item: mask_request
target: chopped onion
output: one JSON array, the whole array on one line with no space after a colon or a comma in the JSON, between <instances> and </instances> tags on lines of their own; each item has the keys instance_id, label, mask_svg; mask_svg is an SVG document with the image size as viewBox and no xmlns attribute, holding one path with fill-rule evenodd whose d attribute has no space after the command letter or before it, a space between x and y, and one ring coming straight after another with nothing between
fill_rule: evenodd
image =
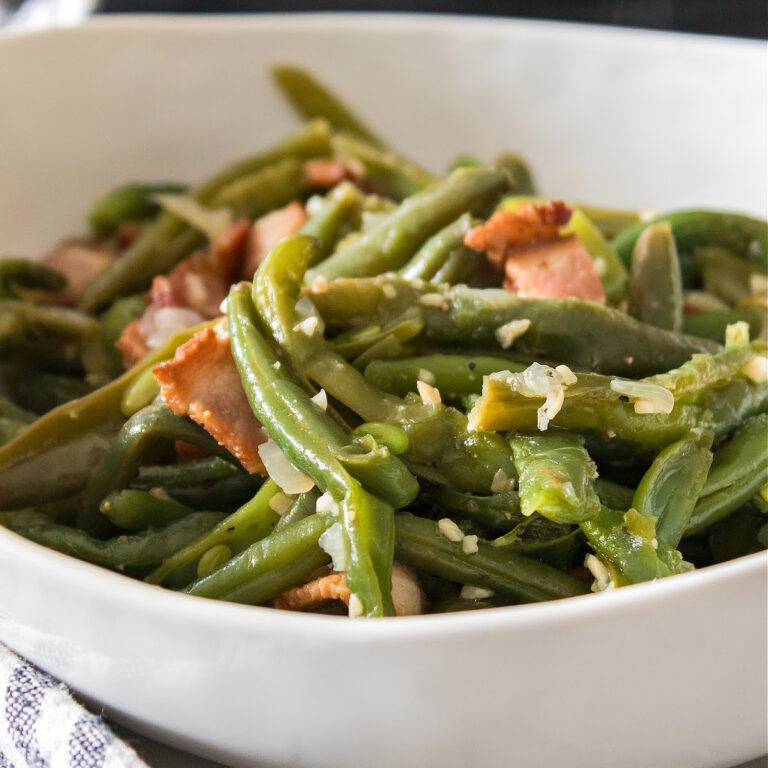
<instances>
[{"instance_id":1,"label":"chopped onion","mask_svg":"<svg viewBox=\"0 0 768 768\"><path fill-rule=\"evenodd\" d=\"M500 326L495 330L494 335L502 348L507 349L530 328L531 322L529 319L525 318L511 321Z\"/></svg>"},{"instance_id":2,"label":"chopped onion","mask_svg":"<svg viewBox=\"0 0 768 768\"><path fill-rule=\"evenodd\" d=\"M602 560L595 555L590 553L585 557L584 565L590 572L594 578L591 588L591 592L599 592L614 589L615 585L609 569Z\"/></svg>"},{"instance_id":3,"label":"chopped onion","mask_svg":"<svg viewBox=\"0 0 768 768\"><path fill-rule=\"evenodd\" d=\"M347 551L343 533L343 529L340 522L336 522L323 532L318 540L319 546L331 557L333 570L339 572L345 571L347 566Z\"/></svg>"},{"instance_id":4,"label":"chopped onion","mask_svg":"<svg viewBox=\"0 0 768 768\"><path fill-rule=\"evenodd\" d=\"M139 326L145 338L150 349L160 348L165 344L176 334L188 328L197 325L205 320L199 313L192 309L176 307L162 307L158 308L152 307L141 318Z\"/></svg>"},{"instance_id":5,"label":"chopped onion","mask_svg":"<svg viewBox=\"0 0 768 768\"><path fill-rule=\"evenodd\" d=\"M746 376L755 383L762 384L768 382L768 357L762 356L755 356L739 370Z\"/></svg>"},{"instance_id":6,"label":"chopped onion","mask_svg":"<svg viewBox=\"0 0 768 768\"><path fill-rule=\"evenodd\" d=\"M460 597L467 600L477 600L489 598L495 594L493 590L471 585L466 585L461 588Z\"/></svg>"},{"instance_id":7,"label":"chopped onion","mask_svg":"<svg viewBox=\"0 0 768 768\"><path fill-rule=\"evenodd\" d=\"M441 403L441 396L439 390L424 381L419 380L416 385L418 393L423 403L435 405Z\"/></svg>"},{"instance_id":8,"label":"chopped onion","mask_svg":"<svg viewBox=\"0 0 768 768\"><path fill-rule=\"evenodd\" d=\"M259 455L269 475L284 493L292 495L309 491L315 486L314 481L307 475L290 462L279 447L273 440L269 439L258 447Z\"/></svg>"},{"instance_id":9,"label":"chopped onion","mask_svg":"<svg viewBox=\"0 0 768 768\"><path fill-rule=\"evenodd\" d=\"M212 243L222 235L233 225L233 215L229 209L223 208L214 210L206 208L191 196L179 194L157 194L152 197L162 208L180 218L190 225L204 233Z\"/></svg>"},{"instance_id":10,"label":"chopped onion","mask_svg":"<svg viewBox=\"0 0 768 768\"><path fill-rule=\"evenodd\" d=\"M726 325L725 334L725 348L729 349L745 347L749 345L749 326L747 322L743 321L738 322Z\"/></svg>"},{"instance_id":11,"label":"chopped onion","mask_svg":"<svg viewBox=\"0 0 768 768\"><path fill-rule=\"evenodd\" d=\"M671 391L656 384L640 381L613 379L610 384L611 389L621 395L628 397L633 404L635 412L641 414L669 414L674 409L674 397Z\"/></svg>"}]
</instances>

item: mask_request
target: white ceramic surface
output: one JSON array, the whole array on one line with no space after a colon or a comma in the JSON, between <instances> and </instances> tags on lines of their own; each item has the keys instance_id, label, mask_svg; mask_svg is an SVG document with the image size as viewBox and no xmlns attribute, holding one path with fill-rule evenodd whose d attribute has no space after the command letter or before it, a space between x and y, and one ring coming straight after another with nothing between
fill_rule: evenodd
<instances>
[{"instance_id":1,"label":"white ceramic surface","mask_svg":"<svg viewBox=\"0 0 768 768\"><path fill-rule=\"evenodd\" d=\"M716 768L757 756L766 750L766 556L760 555L657 583L556 603L458 615L355 622L222 604L169 593L50 552L0 529L0 639L75 687L131 727L233 765L281 767L474 766L657 768ZM538 23L445 18L325 16L321 17L105 20L82 28L0 39L0 251L33 252L78 226L88 200L119 179L196 179L229 159L283 135L295 123L266 80L265 67L276 59L308 64L329 81L397 146L437 167L461 150L486 155L511 147L529 156L546 192L598 202L659 207L705 204L766 213L766 73L762 44Z\"/></svg>"}]
</instances>

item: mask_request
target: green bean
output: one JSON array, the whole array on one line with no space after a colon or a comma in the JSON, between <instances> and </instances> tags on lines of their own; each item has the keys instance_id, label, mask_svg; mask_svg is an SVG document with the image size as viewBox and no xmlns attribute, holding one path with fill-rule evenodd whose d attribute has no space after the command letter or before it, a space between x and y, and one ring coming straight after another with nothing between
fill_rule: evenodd
<instances>
[{"instance_id":1,"label":"green bean","mask_svg":"<svg viewBox=\"0 0 768 768\"><path fill-rule=\"evenodd\" d=\"M316 503L320 495L318 489L314 488L309 491L296 496L288 510L280 517L275 526L275 530L281 530L286 527L307 517L316 511Z\"/></svg>"},{"instance_id":2,"label":"green bean","mask_svg":"<svg viewBox=\"0 0 768 768\"><path fill-rule=\"evenodd\" d=\"M91 230L97 237L104 238L112 236L122 224L145 221L154 217L159 211L159 206L153 198L154 194L169 193L183 193L186 189L185 185L173 183L132 183L122 185L112 189L94 203L87 217L88 224Z\"/></svg>"},{"instance_id":3,"label":"green bean","mask_svg":"<svg viewBox=\"0 0 768 768\"><path fill-rule=\"evenodd\" d=\"M22 407L6 396L0 394L0 417L14 420L22 423L28 426L37 418L36 414Z\"/></svg>"},{"instance_id":4,"label":"green bean","mask_svg":"<svg viewBox=\"0 0 768 768\"><path fill-rule=\"evenodd\" d=\"M57 271L43 264L26 259L18 258L2 257L0 261L0 299L13 298L19 298L18 288L48 291L57 291L63 289L67 282L65 277Z\"/></svg>"},{"instance_id":5,"label":"green bean","mask_svg":"<svg viewBox=\"0 0 768 768\"><path fill-rule=\"evenodd\" d=\"M29 426L29 422L4 416L0 416L0 447L4 446L26 431Z\"/></svg>"},{"instance_id":6,"label":"green bean","mask_svg":"<svg viewBox=\"0 0 768 768\"><path fill-rule=\"evenodd\" d=\"M315 549L322 533L336 521L336 515L316 513L279 531L275 531L267 537L256 542L210 575L191 584L185 589L187 593L208 598L229 599L229 595L258 578L272 571L285 567L309 551Z\"/></svg>"},{"instance_id":7,"label":"green bean","mask_svg":"<svg viewBox=\"0 0 768 768\"><path fill-rule=\"evenodd\" d=\"M493 164L497 167L506 171L510 176L512 180L512 188L516 194L529 196L536 195L536 185L530 168L524 159L519 155L512 153L502 153L496 157Z\"/></svg>"},{"instance_id":8,"label":"green bean","mask_svg":"<svg viewBox=\"0 0 768 768\"><path fill-rule=\"evenodd\" d=\"M129 386L126 389L121 400L120 408L121 412L125 417L129 417L133 415L138 411L150 405L155 398L161 393L160 385L155 377L152 369L148 369L143 373Z\"/></svg>"},{"instance_id":9,"label":"green bean","mask_svg":"<svg viewBox=\"0 0 768 768\"><path fill-rule=\"evenodd\" d=\"M320 120L306 125L302 131L263 153L241 160L216 174L190 192L199 203L213 208L231 204L238 209L248 208L251 214L256 206L247 202L250 194L260 205L261 211L287 203L295 196L297 179L296 161L318 156L327 156L330 152L330 132L327 124ZM80 306L87 310L93 310L105 305L118 297L147 287L154 276L171 268L202 242L202 236L171 213L162 213L142 234L123 255L89 284L80 301Z\"/></svg>"},{"instance_id":10,"label":"green bean","mask_svg":"<svg viewBox=\"0 0 768 768\"><path fill-rule=\"evenodd\" d=\"M584 448L583 439L577 435L554 432L546 435L518 434L511 438L511 444L519 477L520 506L523 515L527 517L537 513L556 523L577 523L596 515L600 504L593 482L597 474L596 467Z\"/></svg>"},{"instance_id":11,"label":"green bean","mask_svg":"<svg viewBox=\"0 0 768 768\"><path fill-rule=\"evenodd\" d=\"M169 489L183 488L195 484L220 480L243 474L243 470L225 459L217 457L211 457L174 464L140 466L134 485L140 484L147 489L158 487Z\"/></svg>"},{"instance_id":12,"label":"green bean","mask_svg":"<svg viewBox=\"0 0 768 768\"><path fill-rule=\"evenodd\" d=\"M197 326L177 334L162 348L154 352L119 378L77 400L64 404L44 415L19 437L0 449L0 509L13 509L41 504L70 496L83 488L107 451L111 439L120 429L124 422L119 406L124 391L137 377L157 363L173 355L176 348L190 338L201 327ZM38 482L40 477L46 477L45 483Z\"/></svg>"},{"instance_id":13,"label":"green bean","mask_svg":"<svg viewBox=\"0 0 768 768\"><path fill-rule=\"evenodd\" d=\"M716 442L728 436L744 419L761 411L768 405L768 393L765 387L741 378L709 386L679 399L670 414L637 414L630 403L624 402L619 394L610 389L608 378L592 374L580 374L577 383L566 389L562 407L552 421L554 426L599 437L608 455L624 442L633 446L635 451L658 450L686 435L691 428L702 427L714 430ZM478 430L528 430L537 428L539 408L544 398L525 397L512 390L506 380L488 377L483 394L475 403L469 419Z\"/></svg>"},{"instance_id":14,"label":"green bean","mask_svg":"<svg viewBox=\"0 0 768 768\"><path fill-rule=\"evenodd\" d=\"M227 601L252 605L262 604L290 588L307 582L317 570L330 561L327 553L317 546L313 546L286 564L264 572L231 591L224 597Z\"/></svg>"},{"instance_id":15,"label":"green bean","mask_svg":"<svg viewBox=\"0 0 768 768\"><path fill-rule=\"evenodd\" d=\"M670 224L676 241L678 252L689 252L699 246L717 245L730 249L738 255L764 265L768 254L768 225L765 220L743 215L705 210L683 210L665 214L646 222L642 222L621 232L613 241L613 246L625 265L629 265L636 240L648 225L664 221Z\"/></svg>"},{"instance_id":16,"label":"green bean","mask_svg":"<svg viewBox=\"0 0 768 768\"><path fill-rule=\"evenodd\" d=\"M735 309L719 310L697 313L684 314L682 322L682 330L686 334L712 340L721 343L724 338L726 326L742 321L749 323L750 334L752 338L760 337L768 325L766 321L766 311L758 307L745 307Z\"/></svg>"},{"instance_id":17,"label":"green bean","mask_svg":"<svg viewBox=\"0 0 768 768\"><path fill-rule=\"evenodd\" d=\"M590 543L603 559L612 564L617 570L621 579L629 583L638 583L664 577L689 570L692 566L685 562L677 551L657 541L655 533L655 518L643 515L631 508L627 513L602 507L597 516L581 522L580 527Z\"/></svg>"},{"instance_id":18,"label":"green bean","mask_svg":"<svg viewBox=\"0 0 768 768\"><path fill-rule=\"evenodd\" d=\"M702 246L694 249L694 256L701 273L704 290L733 306L750 295L750 279L753 274L757 274L764 271L761 266L750 262L732 253L729 249L718 246Z\"/></svg>"},{"instance_id":19,"label":"green bean","mask_svg":"<svg viewBox=\"0 0 768 768\"><path fill-rule=\"evenodd\" d=\"M415 279L430 280L445 264L447 259L456 254L463 258L469 258L473 251L464 245L464 239L468 231L481 222L468 214L464 214L453 222L442 229L426 241L406 264L399 270L399 274L406 279Z\"/></svg>"},{"instance_id":20,"label":"green bean","mask_svg":"<svg viewBox=\"0 0 768 768\"><path fill-rule=\"evenodd\" d=\"M498 435L479 435L470 430L464 414L438 404L427 404L414 400L401 400L372 387L361 374L331 350L316 335L311 338L295 330L297 315L293 309L306 263L311 259L311 242L296 237L279 244L257 273L254 285L254 300L261 318L273 337L292 361L293 365L366 421L392 423L403 429L409 437L408 463L413 471L442 474L464 490L488 492L495 472L500 468L509 474L514 472L509 448ZM453 446L455 450L445 451L447 445ZM403 484L410 491L416 486Z\"/></svg>"},{"instance_id":21,"label":"green bean","mask_svg":"<svg viewBox=\"0 0 768 768\"><path fill-rule=\"evenodd\" d=\"M29 302L15 299L0 299L0 352L5 353L12 352L20 349L27 350L39 340L48 341L55 339L57 344L68 343L80 345L84 339L96 333L98 329L98 322L88 315L68 308L37 305Z\"/></svg>"},{"instance_id":22,"label":"green bean","mask_svg":"<svg viewBox=\"0 0 768 768\"><path fill-rule=\"evenodd\" d=\"M337 244L345 226L355 227L360 222L364 200L359 190L351 183L343 182L329 192L301 229L302 234L315 238L317 242L316 262L320 262L329 256Z\"/></svg>"},{"instance_id":23,"label":"green bean","mask_svg":"<svg viewBox=\"0 0 768 768\"><path fill-rule=\"evenodd\" d=\"M149 452L170 441L181 440L200 447L208 453L224 457L230 455L206 431L186 418L174 415L164 403L158 403L138 411L123 426L94 470L86 487L83 507L78 517L78 526L95 535L104 530L104 519L98 512L99 505L106 496L113 491L126 486L136 477L141 460Z\"/></svg>"},{"instance_id":24,"label":"green bean","mask_svg":"<svg viewBox=\"0 0 768 768\"><path fill-rule=\"evenodd\" d=\"M393 508L370 493L348 473L357 469L377 491L397 492L399 499L413 498L413 493L407 486L401 498L402 488L385 488L382 484L395 479L380 470L396 471L396 465L389 461L389 452L371 451L358 466L343 465L339 458L340 454L354 461L356 449L338 425L312 402L302 388L284 374L275 353L255 327L253 307L247 287L233 287L228 302L228 316L233 354L252 409L289 460L310 476L323 491L329 492L340 508L349 556L347 578L350 589L361 600L363 615L384 615L393 613L391 598L391 577L393 529ZM257 273L257 280L281 254L289 254L278 245ZM312 243L307 238L284 242ZM280 290L281 286L275 283L270 290ZM307 251L305 264L312 256Z\"/></svg>"},{"instance_id":25,"label":"green bean","mask_svg":"<svg viewBox=\"0 0 768 768\"><path fill-rule=\"evenodd\" d=\"M388 338L393 338L400 342L407 342L419 335L424 326L421 314L417 308L411 306L402 315L395 317L380 325L371 325L354 328L335 337L331 344L333 350L346 359L357 357L375 345Z\"/></svg>"},{"instance_id":26,"label":"green bean","mask_svg":"<svg viewBox=\"0 0 768 768\"><path fill-rule=\"evenodd\" d=\"M633 489L626 487L602 477L597 477L595 481L595 488L602 504L607 507L615 509L628 509L632 504L634 493Z\"/></svg>"},{"instance_id":27,"label":"green bean","mask_svg":"<svg viewBox=\"0 0 768 768\"><path fill-rule=\"evenodd\" d=\"M528 358L561 362L582 370L638 377L669 369L682 364L693 354L716 351L718 345L701 339L685 336L641 323L618 310L574 299L554 300L525 299L503 290L440 286L432 284L421 287L397 278L382 277L372 279L340 280L330 283L326 292L307 291L331 330L348 325L350 318L370 323L379 323L411 306L420 306L424 316L426 341L440 345L499 350L500 346L496 333L499 327L513 320L529 319L531 323L529 329L515 341L514 351ZM424 305L419 299L426 294L444 297L442 306ZM388 299L383 291L388 284L394 291L394 298Z\"/></svg>"},{"instance_id":28,"label":"green bean","mask_svg":"<svg viewBox=\"0 0 768 768\"><path fill-rule=\"evenodd\" d=\"M15 398L20 405L38 414L46 413L52 409L88 394L93 388L78 378L54 374L15 365L12 369L13 383L12 390Z\"/></svg>"},{"instance_id":29,"label":"green bean","mask_svg":"<svg viewBox=\"0 0 768 768\"><path fill-rule=\"evenodd\" d=\"M492 269L482 253L468 249L452 251L443 264L432 277L435 282L453 285L458 284L474 284L476 280L483 279L486 272Z\"/></svg>"},{"instance_id":30,"label":"green bean","mask_svg":"<svg viewBox=\"0 0 768 768\"><path fill-rule=\"evenodd\" d=\"M360 138L378 147L383 147L382 143L370 129L334 94L307 71L297 67L288 65L276 65L271 68L271 75L283 94L304 119L323 118L336 131L343 131Z\"/></svg>"},{"instance_id":31,"label":"green bean","mask_svg":"<svg viewBox=\"0 0 768 768\"><path fill-rule=\"evenodd\" d=\"M160 529L153 529L130 535L121 535L115 538L106 540L95 539L83 531L56 524L17 527L14 532L47 547L98 565L116 570L153 566L215 525L222 517L221 513L205 512L194 512Z\"/></svg>"},{"instance_id":32,"label":"green bean","mask_svg":"<svg viewBox=\"0 0 768 768\"><path fill-rule=\"evenodd\" d=\"M436 387L444 398L455 398L465 395L481 393L483 378L487 375L501 370L522 371L528 366L504 358L476 355L435 354L396 360L374 360L365 367L365 379L382 390L402 397L409 392L415 392L417 381L422 380Z\"/></svg>"},{"instance_id":33,"label":"green bean","mask_svg":"<svg viewBox=\"0 0 768 768\"><path fill-rule=\"evenodd\" d=\"M279 489L274 481L267 480L255 496L233 513L224 518L212 529L205 532L176 551L170 553L156 569L145 578L148 583L159 584L170 581L173 586L184 586L194 579L194 573L188 581L191 566L196 566L197 561L214 546L225 545L235 554L239 553L270 534L279 519L279 515L271 508L270 502Z\"/></svg>"},{"instance_id":34,"label":"green bean","mask_svg":"<svg viewBox=\"0 0 768 768\"><path fill-rule=\"evenodd\" d=\"M407 434L399 427L383 422L366 422L359 425L353 430L352 435L356 437L361 437L365 435L369 435L375 439L377 444L385 446L393 455L399 455L404 453L408 450L409 442Z\"/></svg>"},{"instance_id":35,"label":"green bean","mask_svg":"<svg viewBox=\"0 0 768 768\"><path fill-rule=\"evenodd\" d=\"M656 536L659 543L672 548L676 548L689 521L695 505L704 485L712 460L710 449L713 437L712 433L704 430L694 429L688 437L671 444L662 450L642 479L633 497L632 507L642 514L656 518Z\"/></svg>"},{"instance_id":36,"label":"green bean","mask_svg":"<svg viewBox=\"0 0 768 768\"><path fill-rule=\"evenodd\" d=\"M96 378L104 383L122 374L125 369L122 357L115 344L128 324L142 315L148 305L144 294L136 294L116 300L99 318L99 331L87 341L83 351L83 364L89 376L89 380Z\"/></svg>"},{"instance_id":37,"label":"green bean","mask_svg":"<svg viewBox=\"0 0 768 768\"><path fill-rule=\"evenodd\" d=\"M751 360L757 355L766 353L766 345L761 342L753 342L752 344L724 349L712 355L697 355L678 368L647 378L649 382L668 389L677 399L711 385L730 380Z\"/></svg>"},{"instance_id":38,"label":"green bean","mask_svg":"<svg viewBox=\"0 0 768 768\"><path fill-rule=\"evenodd\" d=\"M637 319L651 325L673 331L680 331L682 327L682 286L679 260L671 227L668 222L660 222L645 228L637 240L633 252L628 297L628 312Z\"/></svg>"},{"instance_id":39,"label":"green bean","mask_svg":"<svg viewBox=\"0 0 768 768\"><path fill-rule=\"evenodd\" d=\"M638 223L641 219L640 214L636 211L600 207L579 202L568 204L583 212L599 229L604 237L610 240L614 238L622 231Z\"/></svg>"},{"instance_id":40,"label":"green bean","mask_svg":"<svg viewBox=\"0 0 768 768\"><path fill-rule=\"evenodd\" d=\"M219 544L206 551L199 560L197 566L197 578L203 578L219 568L231 559L232 553L229 547L223 544Z\"/></svg>"},{"instance_id":41,"label":"green bean","mask_svg":"<svg viewBox=\"0 0 768 768\"><path fill-rule=\"evenodd\" d=\"M464 554L461 542L449 541L439 530L435 522L401 512L396 515L396 532L395 555L399 561L454 582L490 589L508 598L521 603L563 598L585 593L589 589L584 583L550 566L530 558L500 549L482 541L478 542L478 553Z\"/></svg>"},{"instance_id":42,"label":"green bean","mask_svg":"<svg viewBox=\"0 0 768 768\"><path fill-rule=\"evenodd\" d=\"M329 258L306 274L309 283L318 275L331 279L346 276L352 277L373 275L400 268L426 239L466 211L481 215L492 207L507 185L507 175L497 170L483 169L459 169L445 179L408 198L400 207L349 245L339 249Z\"/></svg>"},{"instance_id":43,"label":"green bean","mask_svg":"<svg viewBox=\"0 0 768 768\"><path fill-rule=\"evenodd\" d=\"M685 537L697 533L730 514L747 502L768 482L768 414L763 413L746 421L735 433L730 441L716 450L710 471L684 533Z\"/></svg>"},{"instance_id":44,"label":"green bean","mask_svg":"<svg viewBox=\"0 0 768 768\"><path fill-rule=\"evenodd\" d=\"M335 153L342 158L352 159L362 164L365 171L365 181L367 186L378 195L400 201L418 192L436 181L437 177L406 158L400 156L390 150L385 150L348 135L338 134L330 139Z\"/></svg>"},{"instance_id":45,"label":"green bean","mask_svg":"<svg viewBox=\"0 0 768 768\"><path fill-rule=\"evenodd\" d=\"M175 501L167 494L131 489L123 489L109 494L101 503L99 509L114 525L125 530L140 531L153 526L166 525L191 513L192 509Z\"/></svg>"}]
</instances>

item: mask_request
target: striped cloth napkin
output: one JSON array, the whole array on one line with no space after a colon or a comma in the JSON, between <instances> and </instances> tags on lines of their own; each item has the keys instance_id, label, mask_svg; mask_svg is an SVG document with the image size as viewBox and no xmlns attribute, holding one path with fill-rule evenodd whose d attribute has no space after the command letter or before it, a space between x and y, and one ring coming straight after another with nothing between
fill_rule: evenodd
<instances>
[{"instance_id":1,"label":"striped cloth napkin","mask_svg":"<svg viewBox=\"0 0 768 768\"><path fill-rule=\"evenodd\" d=\"M132 749L114 735L101 718L87 711L75 701L65 685L30 664L0 644L0 768L149 768Z\"/></svg>"}]
</instances>

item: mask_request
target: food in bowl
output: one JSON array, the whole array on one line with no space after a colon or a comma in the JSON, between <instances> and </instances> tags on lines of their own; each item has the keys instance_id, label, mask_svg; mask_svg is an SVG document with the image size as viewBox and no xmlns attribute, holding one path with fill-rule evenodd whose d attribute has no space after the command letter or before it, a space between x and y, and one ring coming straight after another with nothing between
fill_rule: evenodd
<instances>
[{"instance_id":1,"label":"food in bowl","mask_svg":"<svg viewBox=\"0 0 768 768\"><path fill-rule=\"evenodd\" d=\"M393 152L327 88L296 67L275 67L277 84L309 122L280 145L225 169L194 188L168 182L121 185L96 202L88 218L90 236L64 240L39 262L13 258L0 262L0 508L4 525L33 541L136 578L198 596L285 609L378 616L461 610L563 598L665 577L766 548L768 497L768 349L765 342L767 224L750 216L692 209L651 217L540 196L525 161L508 153L487 164L465 156L442 178Z\"/></svg>"}]
</instances>

